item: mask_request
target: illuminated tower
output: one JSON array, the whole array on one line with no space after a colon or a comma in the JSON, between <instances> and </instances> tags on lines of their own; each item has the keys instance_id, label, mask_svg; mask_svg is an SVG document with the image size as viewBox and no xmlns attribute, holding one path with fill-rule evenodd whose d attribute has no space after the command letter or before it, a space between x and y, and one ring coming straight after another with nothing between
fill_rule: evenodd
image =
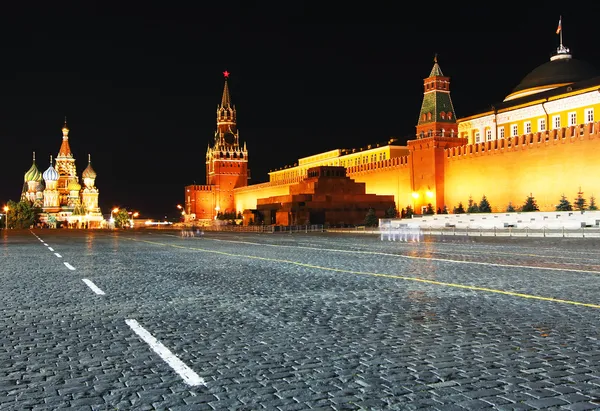
<instances>
[{"instance_id":1,"label":"illuminated tower","mask_svg":"<svg viewBox=\"0 0 600 411\"><path fill-rule=\"evenodd\" d=\"M37 207L42 206L43 189L43 185L42 183L43 179L42 174L39 170L36 165L35 158L35 151L33 154L33 161L31 166L29 170L25 173L24 178L25 185L24 185L21 197L21 200L27 200Z\"/></svg>"},{"instance_id":2,"label":"illuminated tower","mask_svg":"<svg viewBox=\"0 0 600 411\"><path fill-rule=\"evenodd\" d=\"M91 157L88 153L88 165L82 174L84 184L84 188L82 192L82 203L86 209L90 212L94 212L98 211L98 198L99 194L98 190L95 186L96 173L91 165Z\"/></svg>"},{"instance_id":3,"label":"illuminated tower","mask_svg":"<svg viewBox=\"0 0 600 411\"><path fill-rule=\"evenodd\" d=\"M46 212L58 211L59 207L59 200L57 188L57 184L59 179L59 174L53 166L52 156L50 156L50 164L49 168L44 171L43 175L42 175L46 185L44 192L44 197L43 210Z\"/></svg>"},{"instance_id":4,"label":"illuminated tower","mask_svg":"<svg viewBox=\"0 0 600 411\"><path fill-rule=\"evenodd\" d=\"M450 78L443 75L437 60L437 55L434 59L434 65L428 77L424 79L424 96L418 122L416 128L417 139L434 136L453 137L457 136L457 127L456 118L452 102L450 96Z\"/></svg>"},{"instance_id":5,"label":"illuminated tower","mask_svg":"<svg viewBox=\"0 0 600 411\"><path fill-rule=\"evenodd\" d=\"M409 157L411 186L413 199L413 210L418 213L424 212L428 205L432 206L434 212L443 208L445 204L444 165L444 149L466 144L467 140L458 138L456 118L450 95L450 81L449 77L444 76L439 66L436 55L429 77L424 79L424 95L418 122L416 126L417 139L406 142L411 153Z\"/></svg>"},{"instance_id":6,"label":"illuminated tower","mask_svg":"<svg viewBox=\"0 0 600 411\"><path fill-rule=\"evenodd\" d=\"M69 202L69 197L70 193L69 189L69 185L71 181L77 182L78 178L76 172L75 160L71 151L69 144L69 138L68 136L69 130L65 117L65 122L62 128L63 137L61 146L57 157L56 158L55 168L59 174L59 178L57 186L57 189L59 193L59 202L61 206L67 206Z\"/></svg>"},{"instance_id":7,"label":"illuminated tower","mask_svg":"<svg viewBox=\"0 0 600 411\"><path fill-rule=\"evenodd\" d=\"M248 153L245 144L241 147L236 124L236 111L235 106L231 104L228 82L229 73L225 70L224 74L225 80L221 104L217 108L217 127L212 145L208 146L206 157L206 179L207 185L212 186L214 195L214 209L215 215L220 212L227 213L239 212L243 210L235 210L233 190L238 187L247 186L248 178Z\"/></svg>"}]
</instances>

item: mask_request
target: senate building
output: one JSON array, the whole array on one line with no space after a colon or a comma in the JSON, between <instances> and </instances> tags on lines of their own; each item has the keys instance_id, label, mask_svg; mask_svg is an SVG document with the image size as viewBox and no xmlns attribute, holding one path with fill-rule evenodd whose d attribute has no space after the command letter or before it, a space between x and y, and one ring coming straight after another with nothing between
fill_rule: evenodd
<instances>
[{"instance_id":1,"label":"senate building","mask_svg":"<svg viewBox=\"0 0 600 411\"><path fill-rule=\"evenodd\" d=\"M185 212L188 219L209 222L220 213L241 213L245 224L261 221L266 224L357 224L363 222L367 210L374 209L380 218L391 205L400 210L409 206L419 214L429 208L452 211L459 203L465 204L471 199L477 203L485 195L494 212L505 212L510 203L516 208L524 203L527 197L534 197L540 211L553 211L563 195L571 199L582 192L588 202L600 192L600 163L595 156L600 150L600 125L595 115L600 109L600 72L588 63L577 59L563 43L561 32L560 44L551 57L523 77L501 102L489 102L489 110L457 119L451 97L450 77L444 74L436 57L429 75L423 81L423 95L414 137L403 144L392 139L358 148L333 150L298 159L297 163L270 172L268 182L248 186L249 150L238 138L235 107L231 101L226 77L221 103L217 109L217 128L206 154L206 184L185 186Z\"/></svg>"}]
</instances>

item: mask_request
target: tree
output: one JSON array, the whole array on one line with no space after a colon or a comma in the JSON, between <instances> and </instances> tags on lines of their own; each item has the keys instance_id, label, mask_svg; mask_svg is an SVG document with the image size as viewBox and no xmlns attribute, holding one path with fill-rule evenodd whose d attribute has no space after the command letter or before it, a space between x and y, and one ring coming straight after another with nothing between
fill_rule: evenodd
<instances>
[{"instance_id":1,"label":"tree","mask_svg":"<svg viewBox=\"0 0 600 411\"><path fill-rule=\"evenodd\" d=\"M396 218L398 215L395 205L393 205L385 211L385 218Z\"/></svg>"},{"instance_id":2,"label":"tree","mask_svg":"<svg viewBox=\"0 0 600 411\"><path fill-rule=\"evenodd\" d=\"M441 214L447 214L449 213L448 210L447 206L445 205L444 204Z\"/></svg>"},{"instance_id":3,"label":"tree","mask_svg":"<svg viewBox=\"0 0 600 411\"><path fill-rule=\"evenodd\" d=\"M427 207L424 214L429 215L433 215L435 213L433 207L431 203L428 203Z\"/></svg>"},{"instance_id":4,"label":"tree","mask_svg":"<svg viewBox=\"0 0 600 411\"><path fill-rule=\"evenodd\" d=\"M590 198L590 202L588 207L588 211L589 210L593 211L598 209L596 205L596 200L593 194Z\"/></svg>"},{"instance_id":5,"label":"tree","mask_svg":"<svg viewBox=\"0 0 600 411\"><path fill-rule=\"evenodd\" d=\"M378 226L378 219L376 215L374 208L370 208L367 213L365 218L364 225L370 227L374 227Z\"/></svg>"},{"instance_id":6,"label":"tree","mask_svg":"<svg viewBox=\"0 0 600 411\"><path fill-rule=\"evenodd\" d=\"M478 206L479 212L484 213L490 213L492 212L490 204L485 195L484 194Z\"/></svg>"},{"instance_id":7,"label":"tree","mask_svg":"<svg viewBox=\"0 0 600 411\"><path fill-rule=\"evenodd\" d=\"M534 198L530 192L530 195L526 198L526 202L525 203L522 207L521 211L526 212L540 211Z\"/></svg>"},{"instance_id":8,"label":"tree","mask_svg":"<svg viewBox=\"0 0 600 411\"><path fill-rule=\"evenodd\" d=\"M9 210L7 222L9 228L20 229L25 229L30 227L36 223L36 216L41 210L34 208L30 202L26 200L18 202L19 203L9 200L7 204Z\"/></svg>"},{"instance_id":9,"label":"tree","mask_svg":"<svg viewBox=\"0 0 600 411\"><path fill-rule=\"evenodd\" d=\"M130 223L130 219L128 211L124 208L121 209L120 210L113 214L115 228L124 228L128 227Z\"/></svg>"},{"instance_id":10,"label":"tree","mask_svg":"<svg viewBox=\"0 0 600 411\"><path fill-rule=\"evenodd\" d=\"M572 211L572 206L571 204L564 194L562 194L560 201L558 205L556 205L556 211Z\"/></svg>"},{"instance_id":11,"label":"tree","mask_svg":"<svg viewBox=\"0 0 600 411\"><path fill-rule=\"evenodd\" d=\"M583 193L580 188L577 196L574 202L574 204L575 208L579 211L581 211L585 210L586 205L586 201L584 197L583 198Z\"/></svg>"},{"instance_id":12,"label":"tree","mask_svg":"<svg viewBox=\"0 0 600 411\"><path fill-rule=\"evenodd\" d=\"M506 209L506 212L514 212L516 211L511 202L509 202Z\"/></svg>"},{"instance_id":13,"label":"tree","mask_svg":"<svg viewBox=\"0 0 600 411\"><path fill-rule=\"evenodd\" d=\"M454 207L453 212L455 214L460 214L465 213L464 207L462 203L463 202L459 202L458 206L456 207Z\"/></svg>"},{"instance_id":14,"label":"tree","mask_svg":"<svg viewBox=\"0 0 600 411\"><path fill-rule=\"evenodd\" d=\"M471 196L469 196L468 204L467 213L478 213L479 211L478 205L474 202Z\"/></svg>"},{"instance_id":15,"label":"tree","mask_svg":"<svg viewBox=\"0 0 600 411\"><path fill-rule=\"evenodd\" d=\"M411 206L409 204L406 208L405 214L405 218L411 218L414 214L414 212Z\"/></svg>"}]
</instances>

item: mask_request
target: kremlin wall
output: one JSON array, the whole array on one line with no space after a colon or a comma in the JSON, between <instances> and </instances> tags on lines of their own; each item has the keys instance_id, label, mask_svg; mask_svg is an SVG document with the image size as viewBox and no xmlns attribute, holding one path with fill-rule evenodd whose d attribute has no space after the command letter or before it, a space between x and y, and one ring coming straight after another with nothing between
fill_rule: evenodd
<instances>
[{"instance_id":1,"label":"kremlin wall","mask_svg":"<svg viewBox=\"0 0 600 411\"><path fill-rule=\"evenodd\" d=\"M429 76L423 80L424 92L414 138L403 145L393 140L356 149L338 149L299 159L297 163L269 173L269 182L248 186L248 149L240 143L235 121L236 111L231 102L226 77L221 105L217 107L217 128L212 146L208 147L206 161L207 185L185 186L185 211L188 219L210 221L220 212L243 213L246 225L250 220L274 224L336 223L361 224L368 208L374 208L378 217L383 217L391 199L398 211L409 206L419 214L431 203L434 210L447 208L450 212L460 203L466 206L470 198L477 204L485 194L494 212L504 212L509 204L518 209L531 194L542 211L554 211L563 193L572 203L578 192L582 192L587 202L600 193L600 165L596 153L600 152L600 126L594 114L600 111L600 72L583 61L576 60L562 43L562 32L560 45L551 59L528 73L503 101L490 105L490 110L464 118L456 118L450 94L450 77L444 76L436 58ZM315 211L297 196L317 196L321 199ZM345 170L345 180L330 181L337 167ZM305 179L324 179L323 183L306 184Z\"/></svg>"}]
</instances>

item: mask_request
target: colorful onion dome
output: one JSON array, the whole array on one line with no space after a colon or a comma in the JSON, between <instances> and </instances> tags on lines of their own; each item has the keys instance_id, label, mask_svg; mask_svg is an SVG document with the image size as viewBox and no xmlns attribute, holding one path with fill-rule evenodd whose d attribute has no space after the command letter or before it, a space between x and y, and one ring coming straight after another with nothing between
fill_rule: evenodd
<instances>
[{"instance_id":1,"label":"colorful onion dome","mask_svg":"<svg viewBox=\"0 0 600 411\"><path fill-rule=\"evenodd\" d=\"M42 174L38 169L35 163L35 157L32 165L29 170L25 173L24 180L26 182L32 181L36 181L41 182L42 180Z\"/></svg>"},{"instance_id":2,"label":"colorful onion dome","mask_svg":"<svg viewBox=\"0 0 600 411\"><path fill-rule=\"evenodd\" d=\"M84 171L83 170L82 177L85 179L95 179L96 177L96 173L93 169L91 165L91 160L89 154L88 157L88 165Z\"/></svg>"},{"instance_id":3,"label":"colorful onion dome","mask_svg":"<svg viewBox=\"0 0 600 411\"><path fill-rule=\"evenodd\" d=\"M55 168L52 165L52 155L50 158L50 165L48 169L44 171L43 175L42 175L44 180L47 181L58 181L59 179L59 175Z\"/></svg>"},{"instance_id":4,"label":"colorful onion dome","mask_svg":"<svg viewBox=\"0 0 600 411\"><path fill-rule=\"evenodd\" d=\"M78 191L81 189L81 185L75 180L71 180L68 185L67 187L69 191Z\"/></svg>"}]
</instances>

